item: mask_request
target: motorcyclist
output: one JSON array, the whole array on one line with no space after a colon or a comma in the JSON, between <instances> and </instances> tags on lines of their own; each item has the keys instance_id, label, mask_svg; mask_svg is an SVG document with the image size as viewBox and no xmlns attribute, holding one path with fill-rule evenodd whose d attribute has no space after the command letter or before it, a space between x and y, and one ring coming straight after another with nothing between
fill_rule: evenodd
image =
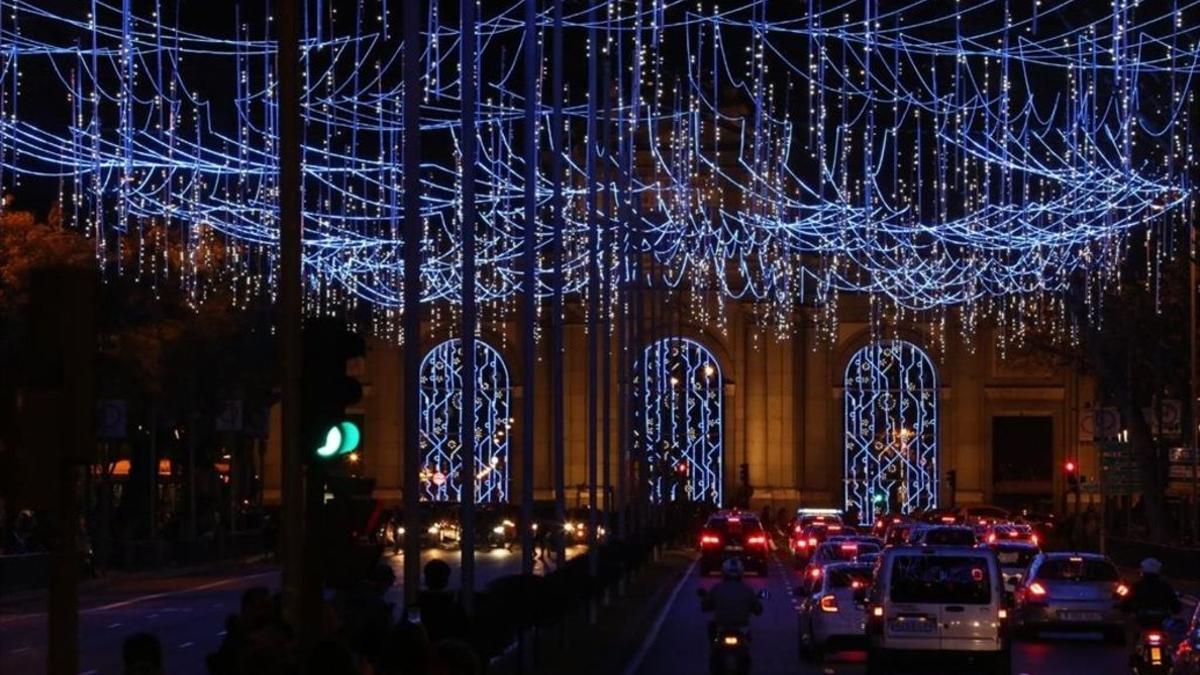
<instances>
[{"instance_id":1,"label":"motorcyclist","mask_svg":"<svg viewBox=\"0 0 1200 675\"><path fill-rule=\"evenodd\" d=\"M1155 558L1145 558L1140 565L1142 577L1133 584L1127 597L1120 603L1121 611L1135 615L1141 628L1157 627L1163 620L1180 612L1182 605L1174 589L1161 577L1162 563Z\"/></svg>"},{"instance_id":2,"label":"motorcyclist","mask_svg":"<svg viewBox=\"0 0 1200 675\"><path fill-rule=\"evenodd\" d=\"M710 631L720 627L729 627L742 628L748 626L752 616L762 615L763 609L762 603L757 593L743 581L743 567L741 561L733 557L722 564L722 581L712 587L702 598L702 611L713 612L713 619L710 625Z\"/></svg>"}]
</instances>

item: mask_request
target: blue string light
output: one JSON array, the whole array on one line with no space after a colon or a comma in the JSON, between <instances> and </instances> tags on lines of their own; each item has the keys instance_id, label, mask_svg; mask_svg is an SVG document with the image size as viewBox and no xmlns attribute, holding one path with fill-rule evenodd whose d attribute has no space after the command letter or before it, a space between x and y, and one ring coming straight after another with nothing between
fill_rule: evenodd
<instances>
[{"instance_id":1,"label":"blue string light","mask_svg":"<svg viewBox=\"0 0 1200 675\"><path fill-rule=\"evenodd\" d=\"M639 157L629 177L622 151L599 147L598 133L587 136L586 87L571 87L562 111L566 145L552 148L550 106L535 101L541 155L556 153L563 167L564 262L561 282L543 257L536 292L587 295L589 221L605 232L600 275L633 277L635 266L617 264L632 253L655 259L664 285L718 298L754 300L767 308L779 330L787 330L799 304L816 304L830 317L844 293L867 293L900 317L920 312L937 322L955 306L968 324L1053 304L1055 295L1082 278L1099 289L1112 281L1134 233L1152 242L1154 256L1171 255L1178 227L1195 203L1191 180L1197 161L1189 131L1200 59L1200 1L968 0L947 3L810 0L788 18L756 0L721 9L712 1L653 0L570 12L565 29L579 38L600 27L600 54L634 82L597 121ZM246 22L257 2L246 2L227 34L206 34L174 24L157 4L152 15L96 0L87 15L60 15L31 0L0 0L0 181L17 193L27 181L57 181L66 222L94 234L100 255L111 255L113 236L161 230L186 246L189 269L200 269L219 240L233 258L230 282L243 293L270 292L277 257L277 154L274 51L269 21ZM401 302L402 124L399 34L385 2L310 3L303 46L305 268L310 307L369 304L377 333L393 336ZM459 115L458 23L430 1L423 45L422 135L448 151L422 165L422 211L426 220L423 298L456 304L461 283L459 140L465 132L477 135L478 298L495 317L511 312L521 284L522 198L526 191L520 121L527 104L517 65L525 38L519 1L487 3L481 16L477 127L464 132ZM535 171L538 251L549 250L554 178L546 161ZM588 214L589 174L601 204L639 205ZM138 273L152 272L162 256L140 256ZM548 6L538 20L539 37L551 24ZM586 40L567 41L578 57ZM599 164L590 175L584 157Z\"/></svg>"}]
</instances>

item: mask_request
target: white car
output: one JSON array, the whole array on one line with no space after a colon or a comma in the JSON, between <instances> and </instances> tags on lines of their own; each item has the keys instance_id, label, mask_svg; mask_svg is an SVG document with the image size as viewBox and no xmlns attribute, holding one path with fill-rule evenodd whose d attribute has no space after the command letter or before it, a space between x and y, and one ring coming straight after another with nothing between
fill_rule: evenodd
<instances>
[{"instance_id":1,"label":"white car","mask_svg":"<svg viewBox=\"0 0 1200 675\"><path fill-rule=\"evenodd\" d=\"M868 640L867 674L873 675L890 672L894 660L936 652L959 654L975 662L970 672L1008 675L1011 670L1011 643L1003 577L996 555L989 549L934 545L896 547L884 551L878 564L867 607L866 629Z\"/></svg>"},{"instance_id":2,"label":"white car","mask_svg":"<svg viewBox=\"0 0 1200 675\"><path fill-rule=\"evenodd\" d=\"M863 594L870 585L872 577L872 566L855 563L831 563L826 566L819 582L811 586L811 593L798 589L798 595L802 596L799 608L799 645L801 658L820 661L826 652L852 648L861 648L865 641L865 598Z\"/></svg>"}]
</instances>

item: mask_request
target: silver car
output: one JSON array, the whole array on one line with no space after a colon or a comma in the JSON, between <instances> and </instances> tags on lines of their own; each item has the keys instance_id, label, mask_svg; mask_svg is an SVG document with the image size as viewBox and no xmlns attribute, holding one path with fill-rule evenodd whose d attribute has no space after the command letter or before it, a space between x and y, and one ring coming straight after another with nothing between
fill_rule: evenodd
<instances>
[{"instance_id":1,"label":"silver car","mask_svg":"<svg viewBox=\"0 0 1200 675\"><path fill-rule=\"evenodd\" d=\"M1043 630L1101 632L1108 641L1119 643L1124 639L1125 617L1117 606L1130 590L1121 580L1116 566L1106 556L1090 553L1051 552L1037 555L1030 564L1027 576L1016 584L1014 614L1016 628L1022 634L1031 636Z\"/></svg>"}]
</instances>

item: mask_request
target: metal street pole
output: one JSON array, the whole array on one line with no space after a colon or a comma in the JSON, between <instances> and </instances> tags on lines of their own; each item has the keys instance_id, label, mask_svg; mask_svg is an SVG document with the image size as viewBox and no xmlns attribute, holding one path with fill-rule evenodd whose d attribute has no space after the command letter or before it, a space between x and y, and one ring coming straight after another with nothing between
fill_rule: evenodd
<instances>
[{"instance_id":1,"label":"metal street pole","mask_svg":"<svg viewBox=\"0 0 1200 675\"><path fill-rule=\"evenodd\" d=\"M536 247L537 223L536 219L538 67L537 55L538 37L536 24L537 0L525 0L524 76L525 83L524 138L524 157L525 167L524 206L522 309L524 327L522 339L522 360L525 371L522 412L522 477L521 512L522 574L532 574L534 560L532 523L533 511L535 392L537 274L538 263Z\"/></svg>"},{"instance_id":2,"label":"metal street pole","mask_svg":"<svg viewBox=\"0 0 1200 675\"><path fill-rule=\"evenodd\" d=\"M476 290L475 233L476 221L475 182L477 149L475 132L476 124L476 0L460 0L461 67L461 110L462 132L460 141L462 156L462 240L463 244L461 344L462 352L462 396L460 404L460 447L463 454L463 475L468 482L464 484L461 505L461 561L462 605L468 616L473 612L475 581L475 506L477 479L475 427L476 369Z\"/></svg>"},{"instance_id":3,"label":"metal street pole","mask_svg":"<svg viewBox=\"0 0 1200 675\"><path fill-rule=\"evenodd\" d=\"M290 623L302 632L315 625L320 600L308 586L309 576L305 573L304 558L307 514L304 471L299 443L300 408L302 281L301 262L303 237L301 175L302 153L301 100L299 74L299 0L284 0L278 7L279 28L276 70L279 84L277 105L280 143L279 150L280 303L279 308L281 390L281 451L282 471L281 494L281 550L284 611Z\"/></svg>"},{"instance_id":4,"label":"metal street pole","mask_svg":"<svg viewBox=\"0 0 1200 675\"><path fill-rule=\"evenodd\" d=\"M1200 541L1200 448L1198 442L1197 402L1199 394L1197 376L1197 253L1197 224L1194 218L1190 222L1191 245L1189 271L1189 323L1188 327L1190 356L1190 410L1185 419L1190 420L1191 429L1190 440L1190 451L1192 459L1191 492L1191 507L1190 512L1192 545Z\"/></svg>"},{"instance_id":5,"label":"metal street pole","mask_svg":"<svg viewBox=\"0 0 1200 675\"><path fill-rule=\"evenodd\" d=\"M564 152L563 111L563 0L554 0L552 70L553 106L551 119L553 151L552 168L552 224L552 253L553 261L552 318L549 348L549 359L552 394L551 403L555 522L565 522L566 489L565 484L565 439L563 287L564 282L563 263L563 156ZM556 542L556 559L561 564L565 559L566 537L558 536L552 539Z\"/></svg>"},{"instance_id":6,"label":"metal street pole","mask_svg":"<svg viewBox=\"0 0 1200 675\"><path fill-rule=\"evenodd\" d=\"M405 605L408 609L415 605L419 594L421 538L419 513L419 472L421 459L419 455L419 373L421 357L421 246L423 230L420 208L420 88L421 64L419 12L421 3L417 0L407 0L403 5L403 127L404 139L402 160L404 205L403 248L403 308L402 325L403 353L403 495L405 532L403 582Z\"/></svg>"},{"instance_id":7,"label":"metal street pole","mask_svg":"<svg viewBox=\"0 0 1200 675\"><path fill-rule=\"evenodd\" d=\"M586 163L586 225L588 230L587 351L588 382L587 395L587 456L589 513L588 550L589 574L594 577L598 571L598 551L596 543L597 517L597 454L598 448L597 425L598 419L597 344L599 288L599 266L596 173L596 124L598 89L597 59L599 52L597 45L598 36L594 18L602 4L593 1L589 12L588 43L588 85ZM589 618L593 618L594 606L589 606Z\"/></svg>"}]
</instances>

